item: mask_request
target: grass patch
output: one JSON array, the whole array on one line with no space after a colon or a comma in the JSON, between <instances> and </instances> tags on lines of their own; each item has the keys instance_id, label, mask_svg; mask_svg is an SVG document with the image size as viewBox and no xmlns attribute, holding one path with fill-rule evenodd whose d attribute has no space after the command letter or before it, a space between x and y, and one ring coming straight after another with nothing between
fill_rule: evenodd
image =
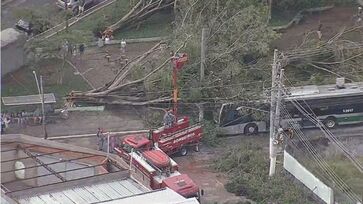
<instances>
[{"instance_id":1,"label":"grass patch","mask_svg":"<svg viewBox=\"0 0 363 204\"><path fill-rule=\"evenodd\" d=\"M115 39L139 38L156 37L162 36L166 36L173 32L172 30L173 14L169 11L163 11L152 16L148 19L140 24L138 27L134 27L129 29L122 30L114 34Z\"/></svg>"},{"instance_id":2,"label":"grass patch","mask_svg":"<svg viewBox=\"0 0 363 204\"><path fill-rule=\"evenodd\" d=\"M280 12L272 12L272 14L270 22L269 21L270 26L280 26L285 25L291 21L293 19L297 12L290 12L286 13Z\"/></svg>"},{"instance_id":3,"label":"grass patch","mask_svg":"<svg viewBox=\"0 0 363 204\"><path fill-rule=\"evenodd\" d=\"M77 23L69 29L73 30L90 31L102 30L103 31L106 27L111 25L121 19L130 9L130 4L128 0L118 0L113 3L101 9L89 16L82 19L80 23Z\"/></svg>"},{"instance_id":4,"label":"grass patch","mask_svg":"<svg viewBox=\"0 0 363 204\"><path fill-rule=\"evenodd\" d=\"M82 91L89 90L90 88L88 84L83 80L81 76L74 75L74 69L70 65L66 63L64 70L64 76L62 85L58 85L56 82L58 76L56 72L55 66L62 66L62 60L58 59L47 59L41 61L32 67L36 67L36 71L38 75L42 75L44 79L44 93L54 93L56 97L57 101L57 106L61 106L64 104L63 97L71 91L73 90ZM24 66L24 67L12 73L8 74L2 78L1 87L1 92L2 96L18 96L23 95L38 94L36 83L32 72L34 69L29 66ZM8 107L2 106L6 109Z\"/></svg>"},{"instance_id":5,"label":"grass patch","mask_svg":"<svg viewBox=\"0 0 363 204\"><path fill-rule=\"evenodd\" d=\"M305 192L303 186L297 182L288 174L284 170L277 168L276 175L270 179L268 175L269 167L268 153L264 149L264 145L268 143L256 141L252 142L247 140L239 146L230 149L218 159L215 162L215 168L220 171L226 173L229 177L229 182L224 186L228 191L240 196L244 196L258 203L284 203L288 204L307 203L315 203L311 197L311 193Z\"/></svg>"}]
</instances>

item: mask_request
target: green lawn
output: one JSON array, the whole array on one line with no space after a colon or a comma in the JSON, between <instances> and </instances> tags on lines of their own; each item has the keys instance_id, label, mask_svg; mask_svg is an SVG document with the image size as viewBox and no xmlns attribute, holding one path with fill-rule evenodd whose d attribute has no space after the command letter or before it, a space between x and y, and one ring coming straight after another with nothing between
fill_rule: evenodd
<instances>
[{"instance_id":1,"label":"green lawn","mask_svg":"<svg viewBox=\"0 0 363 204\"><path fill-rule=\"evenodd\" d=\"M273 12L271 17L270 26L280 26L285 25L291 21L293 19L297 12L281 13L283 12Z\"/></svg>"},{"instance_id":2,"label":"green lawn","mask_svg":"<svg viewBox=\"0 0 363 204\"><path fill-rule=\"evenodd\" d=\"M63 97L71 91L73 90L84 91L90 89L89 85L84 81L82 77L78 75L74 75L74 70L71 66L66 63L64 71L63 85L58 85L56 82L58 76L56 72L56 66L62 66L62 61L58 59L47 59L49 60L44 60L36 65L37 69L36 71L38 75L42 75L44 79L44 93L54 93L56 97L58 106L64 105ZM26 66L10 74L8 74L2 78L1 87L1 96L16 96L23 95L38 94L38 92L34 76L30 67Z\"/></svg>"},{"instance_id":3,"label":"green lawn","mask_svg":"<svg viewBox=\"0 0 363 204\"><path fill-rule=\"evenodd\" d=\"M166 36L172 33L172 28L173 14L169 12L162 12L152 16L148 19L140 24L139 27L135 27L128 29L122 30L114 34L115 39L140 38Z\"/></svg>"}]
</instances>

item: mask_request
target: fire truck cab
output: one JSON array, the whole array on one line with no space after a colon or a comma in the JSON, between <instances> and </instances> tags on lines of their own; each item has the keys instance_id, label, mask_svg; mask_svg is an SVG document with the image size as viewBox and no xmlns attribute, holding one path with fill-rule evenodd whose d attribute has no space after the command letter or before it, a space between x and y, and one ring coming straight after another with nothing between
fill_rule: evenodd
<instances>
[{"instance_id":1,"label":"fire truck cab","mask_svg":"<svg viewBox=\"0 0 363 204\"><path fill-rule=\"evenodd\" d=\"M136 174L140 181L147 181L146 184L152 189L158 189L167 187L173 190L183 196L187 198L191 197L195 197L199 198L199 187L190 179L188 175L182 174L178 171L178 167L177 163L162 151L158 148L154 148L149 150L140 150L134 149L130 146L126 144L119 148L115 148L115 150L119 156L123 158L130 166L132 170L131 169L131 173ZM146 142L141 137L139 142Z\"/></svg>"}]
</instances>

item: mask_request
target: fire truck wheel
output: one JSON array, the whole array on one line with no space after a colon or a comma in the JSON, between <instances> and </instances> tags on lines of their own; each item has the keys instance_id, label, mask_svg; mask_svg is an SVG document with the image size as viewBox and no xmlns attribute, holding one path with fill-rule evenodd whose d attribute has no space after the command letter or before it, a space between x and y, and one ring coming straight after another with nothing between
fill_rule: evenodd
<instances>
[{"instance_id":1,"label":"fire truck wheel","mask_svg":"<svg viewBox=\"0 0 363 204\"><path fill-rule=\"evenodd\" d=\"M199 144L197 144L196 146L195 144L194 150L195 152L199 152L200 151L199 146Z\"/></svg>"},{"instance_id":2,"label":"fire truck wheel","mask_svg":"<svg viewBox=\"0 0 363 204\"><path fill-rule=\"evenodd\" d=\"M182 156L186 156L188 153L188 149L186 147L182 147L180 150L181 157Z\"/></svg>"}]
</instances>

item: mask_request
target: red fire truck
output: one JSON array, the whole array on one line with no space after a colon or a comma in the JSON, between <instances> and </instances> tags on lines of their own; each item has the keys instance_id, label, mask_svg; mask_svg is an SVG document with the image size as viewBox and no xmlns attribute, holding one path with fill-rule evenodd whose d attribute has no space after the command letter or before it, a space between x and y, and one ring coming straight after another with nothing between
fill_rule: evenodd
<instances>
[{"instance_id":1,"label":"red fire truck","mask_svg":"<svg viewBox=\"0 0 363 204\"><path fill-rule=\"evenodd\" d=\"M122 143L121 147L115 148L115 150L119 156L125 160L132 168L131 173L137 176L138 180L149 186L152 189L158 189L162 188L167 187L173 190L186 198L195 197L200 198L199 188L189 177L188 175L179 173L177 163L173 160L161 150L157 148L152 149L143 151L144 150L138 148L141 144L149 142L146 138L140 136L138 139L138 144L135 146L131 146L126 143Z\"/></svg>"},{"instance_id":2,"label":"red fire truck","mask_svg":"<svg viewBox=\"0 0 363 204\"><path fill-rule=\"evenodd\" d=\"M177 123L173 126L169 128L163 127L156 130L150 130L149 135L145 134L133 135L129 135L124 137L123 141L129 145L136 148L140 148L145 150L150 149L154 146L158 147L167 154L171 155L178 152L183 156L187 155L189 149L194 149L195 151L199 151L199 146L202 136L202 128L200 124L190 126L188 117L184 117L179 119Z\"/></svg>"}]
</instances>

